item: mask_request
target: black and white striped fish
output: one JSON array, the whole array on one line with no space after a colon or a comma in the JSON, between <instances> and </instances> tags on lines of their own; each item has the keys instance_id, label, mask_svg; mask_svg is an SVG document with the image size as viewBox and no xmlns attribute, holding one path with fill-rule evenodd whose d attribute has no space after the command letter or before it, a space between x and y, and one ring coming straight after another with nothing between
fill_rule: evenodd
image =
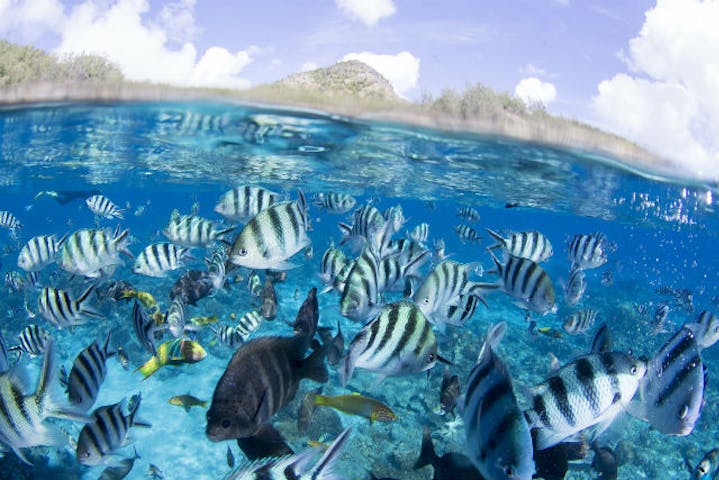
<instances>
[{"instance_id":1,"label":"black and white striped fish","mask_svg":"<svg viewBox=\"0 0 719 480\"><path fill-rule=\"evenodd\" d=\"M21 228L23 226L13 214L8 211L0 211L0 226L11 229L12 230Z\"/></svg>"},{"instance_id":2,"label":"black and white striped fish","mask_svg":"<svg viewBox=\"0 0 719 480\"><path fill-rule=\"evenodd\" d=\"M705 349L715 344L719 339L719 318L711 312L704 310L698 315L694 322L688 323L685 325L692 330L696 337L697 344L701 349Z\"/></svg>"},{"instance_id":3,"label":"black and white striped fish","mask_svg":"<svg viewBox=\"0 0 719 480\"><path fill-rule=\"evenodd\" d=\"M82 229L71 234L62 245L59 262L62 269L70 273L90 278L96 278L112 274L117 266L122 263L119 257L121 252L131 257L132 255L126 248L129 241L129 230L112 233L106 230L90 229Z\"/></svg>"},{"instance_id":4,"label":"black and white striped fish","mask_svg":"<svg viewBox=\"0 0 719 480\"><path fill-rule=\"evenodd\" d=\"M146 313L144 309L136 299L133 306L132 316L133 328L137 339L141 346L147 351L155 357L157 354L155 340L155 336L156 326L154 320Z\"/></svg>"},{"instance_id":5,"label":"black and white striped fish","mask_svg":"<svg viewBox=\"0 0 719 480\"><path fill-rule=\"evenodd\" d=\"M52 385L55 378L55 370L54 349L51 341L49 341L46 350L36 390L33 394L27 394L28 386L18 375L11 372L0 374L0 437L3 447L12 449L23 462L30 464L28 458L23 454L21 449L37 446L67 446L66 436L55 425L44 422L47 417L53 417L79 420L81 416L68 411L63 411L52 394ZM6 478L17 478L9 473Z\"/></svg>"},{"instance_id":6,"label":"black and white striped fish","mask_svg":"<svg viewBox=\"0 0 719 480\"><path fill-rule=\"evenodd\" d=\"M472 293L467 293L460 296L457 305L447 305L447 311L446 316L448 324L463 326L473 316L480 301L482 301L480 296Z\"/></svg>"},{"instance_id":7,"label":"black and white striped fish","mask_svg":"<svg viewBox=\"0 0 719 480\"><path fill-rule=\"evenodd\" d=\"M574 306L580 301L587 287L586 275L583 270L576 265L574 263L570 269L569 276L564 292L565 303L569 306Z\"/></svg>"},{"instance_id":8,"label":"black and white striped fish","mask_svg":"<svg viewBox=\"0 0 719 480\"><path fill-rule=\"evenodd\" d=\"M163 234L173 243L185 247L208 247L214 242L223 239L224 235L234 230L234 227L225 228L221 228L211 221L196 215L180 215L179 210L173 210L170 220L163 230Z\"/></svg>"},{"instance_id":9,"label":"black and white striped fish","mask_svg":"<svg viewBox=\"0 0 719 480\"><path fill-rule=\"evenodd\" d=\"M646 376L639 382L639 399L632 402L628 411L633 415L646 421L659 432L670 435L686 436L692 432L699 417L704 399L705 375L703 363L700 355L701 350L694 332L685 325L680 328L659 350L649 361Z\"/></svg>"},{"instance_id":10,"label":"black and white striped fish","mask_svg":"<svg viewBox=\"0 0 719 480\"><path fill-rule=\"evenodd\" d=\"M420 243L418 244L423 245L427 242L429 230L429 223L423 222L415 226L415 227L412 231L408 233L408 238L415 242Z\"/></svg>"},{"instance_id":11,"label":"black and white striped fish","mask_svg":"<svg viewBox=\"0 0 719 480\"><path fill-rule=\"evenodd\" d=\"M130 428L135 424L135 420L141 401L138 393L134 398L138 398L133 402L132 400L127 416L122 410L122 402L97 408L92 414L92 422L85 425L81 431L77 442L76 457L80 464L92 466L110 463L112 453L125 443Z\"/></svg>"},{"instance_id":12,"label":"black and white striped fish","mask_svg":"<svg viewBox=\"0 0 719 480\"><path fill-rule=\"evenodd\" d=\"M402 205L394 205L396 206L389 207L383 212L383 216L387 223L387 227L389 230L389 235L400 230L402 226L406 223L407 219L404 215Z\"/></svg>"},{"instance_id":13,"label":"black and white striped fish","mask_svg":"<svg viewBox=\"0 0 719 480\"><path fill-rule=\"evenodd\" d=\"M55 262L56 256L67 237L63 237L60 241L56 241L55 235L44 235L34 237L25 244L20 251L18 257L17 266L28 272L36 272Z\"/></svg>"},{"instance_id":14,"label":"black and white striped fish","mask_svg":"<svg viewBox=\"0 0 719 480\"><path fill-rule=\"evenodd\" d=\"M538 450L544 450L589 427L599 425L594 437L600 434L629 403L639 387L639 383L646 371L646 363L622 352L600 352L581 356L553 373L544 383L538 385L532 389L531 406L525 413L531 429L537 429L534 447Z\"/></svg>"},{"instance_id":15,"label":"black and white striped fish","mask_svg":"<svg viewBox=\"0 0 719 480\"><path fill-rule=\"evenodd\" d=\"M104 317L100 312L93 307L89 305L89 295L94 291L94 285L91 285L76 301L70 293L64 290L48 287L43 288L38 298L38 311L41 316L61 329L67 327L78 325L85 323L85 317L100 318Z\"/></svg>"},{"instance_id":16,"label":"black and white striped fish","mask_svg":"<svg viewBox=\"0 0 719 480\"><path fill-rule=\"evenodd\" d=\"M253 310L246 313L239 319L235 329L241 337L243 341L247 341L250 336L259 328L262 323L263 319L259 312Z\"/></svg>"},{"instance_id":17,"label":"black and white striped fish","mask_svg":"<svg viewBox=\"0 0 719 480\"><path fill-rule=\"evenodd\" d=\"M260 212L247 223L236 237L228 256L230 262L238 266L255 269L287 270L296 266L287 260L306 247L310 245L311 241L307 233L309 226L306 201L303 193L299 190L299 195L296 201L276 203Z\"/></svg>"},{"instance_id":18,"label":"black and white striped fish","mask_svg":"<svg viewBox=\"0 0 719 480\"><path fill-rule=\"evenodd\" d=\"M103 218L111 219L114 217L120 219L124 219L123 215L124 209L120 209L108 198L102 195L94 195L86 199L86 204L93 214Z\"/></svg>"},{"instance_id":19,"label":"black and white striped fish","mask_svg":"<svg viewBox=\"0 0 719 480\"><path fill-rule=\"evenodd\" d=\"M569 317L567 317L563 324L563 329L567 334L574 335L586 333L594 324L597 316L597 311L592 309L586 309L572 313Z\"/></svg>"},{"instance_id":20,"label":"black and white striped fish","mask_svg":"<svg viewBox=\"0 0 719 480\"><path fill-rule=\"evenodd\" d=\"M262 291L263 284L259 276L256 272L252 271L248 276L247 285L248 290L252 296L259 297Z\"/></svg>"},{"instance_id":21,"label":"black and white striped fish","mask_svg":"<svg viewBox=\"0 0 719 480\"><path fill-rule=\"evenodd\" d=\"M509 256L506 263L502 264L490 250L491 255L496 267L496 272L500 278L499 284L504 291L515 299L520 307L542 314L556 311L554 287L548 274L536 263L527 259Z\"/></svg>"},{"instance_id":22,"label":"black and white striped fish","mask_svg":"<svg viewBox=\"0 0 719 480\"><path fill-rule=\"evenodd\" d=\"M377 384L387 376L409 375L431 369L438 359L436 339L430 323L420 309L411 301L402 301L385 306L378 317L364 326L352 341L339 373L341 384L345 386L351 378L355 369L360 368L379 373Z\"/></svg>"},{"instance_id":23,"label":"black and white striped fish","mask_svg":"<svg viewBox=\"0 0 719 480\"><path fill-rule=\"evenodd\" d=\"M380 292L389 291L403 291L406 286L406 282L411 278L416 278L419 274L418 270L429 258L429 250L424 250L420 255L415 257L406 263L400 256L389 256L382 259L379 263L378 268L379 281L378 283Z\"/></svg>"},{"instance_id":24,"label":"black and white striped fish","mask_svg":"<svg viewBox=\"0 0 719 480\"><path fill-rule=\"evenodd\" d=\"M363 322L378 314L380 307L380 276L378 259L371 248L366 247L355 263L347 278L340 302L340 314L353 320Z\"/></svg>"},{"instance_id":25,"label":"black and white striped fish","mask_svg":"<svg viewBox=\"0 0 719 480\"><path fill-rule=\"evenodd\" d=\"M331 288L338 274L346 264L347 260L345 254L339 249L334 247L334 244L331 244L324 253L321 260L319 277L323 283Z\"/></svg>"},{"instance_id":26,"label":"black and white striped fish","mask_svg":"<svg viewBox=\"0 0 719 480\"><path fill-rule=\"evenodd\" d=\"M537 231L524 231L511 233L508 238L503 237L498 233L488 228L487 231L498 243L487 248L492 249L504 248L508 254L516 257L528 259L538 263L546 260L553 255L553 249L548 237Z\"/></svg>"},{"instance_id":27,"label":"black and white striped fish","mask_svg":"<svg viewBox=\"0 0 719 480\"><path fill-rule=\"evenodd\" d=\"M462 242L479 242L483 239L478 234L473 228L466 224L459 224L454 227L454 231Z\"/></svg>"},{"instance_id":28,"label":"black and white striped fish","mask_svg":"<svg viewBox=\"0 0 719 480\"><path fill-rule=\"evenodd\" d=\"M318 460L314 461L317 456L322 452L322 448L312 448L296 454L252 462L232 472L223 478L223 480L343 480L347 477L336 469L336 462L340 457L340 453L349 438L351 427L347 427L324 451Z\"/></svg>"},{"instance_id":29,"label":"black and white striped fish","mask_svg":"<svg viewBox=\"0 0 719 480\"><path fill-rule=\"evenodd\" d=\"M471 207L462 207L457 209L457 216L458 216L470 222L476 222L480 220L480 214L475 208Z\"/></svg>"},{"instance_id":30,"label":"black and white striped fish","mask_svg":"<svg viewBox=\"0 0 719 480\"><path fill-rule=\"evenodd\" d=\"M436 266L419 287L412 295L413 300L424 314L431 320L441 333L445 332L447 323L451 321L449 315L456 312L448 310L450 306L460 307L462 297L466 295L474 295L481 301L485 303L481 295L482 289L479 283L469 281L469 272L477 270L477 264L473 263L465 264L449 260L445 260ZM493 284L488 288L497 288Z\"/></svg>"},{"instance_id":31,"label":"black and white striped fish","mask_svg":"<svg viewBox=\"0 0 719 480\"><path fill-rule=\"evenodd\" d=\"M464 400L463 415L467 455L486 480L530 480L534 472L532 437L524 416L518 405L513 389L511 379L504 363L494 351L504 335L507 325L503 322L490 328L480 351L477 361L466 381L467 388Z\"/></svg>"},{"instance_id":32,"label":"black and white striped fish","mask_svg":"<svg viewBox=\"0 0 719 480\"><path fill-rule=\"evenodd\" d=\"M211 325L210 329L216 337L220 343L232 349L235 349L244 343L242 336L235 326L221 325L217 326Z\"/></svg>"},{"instance_id":33,"label":"black and white striped fish","mask_svg":"<svg viewBox=\"0 0 719 480\"><path fill-rule=\"evenodd\" d=\"M238 222L245 223L255 216L261 211L280 200L281 196L278 194L260 187L252 186L241 186L233 189L222 195L214 208L215 212L221 215L229 222Z\"/></svg>"},{"instance_id":34,"label":"black and white striped fish","mask_svg":"<svg viewBox=\"0 0 719 480\"><path fill-rule=\"evenodd\" d=\"M388 243L382 253L384 257L397 256L402 264L408 264L413 262L417 257L424 256L428 252L427 248L419 243L409 239L398 239Z\"/></svg>"},{"instance_id":35,"label":"black and white striped fish","mask_svg":"<svg viewBox=\"0 0 719 480\"><path fill-rule=\"evenodd\" d=\"M353 221L351 225L341 222L338 225L343 236L340 242L340 247L350 240L361 248L368 244L376 253L380 253L384 242L388 222L377 208L371 205L364 205L353 212Z\"/></svg>"},{"instance_id":36,"label":"black and white striped fish","mask_svg":"<svg viewBox=\"0 0 719 480\"><path fill-rule=\"evenodd\" d=\"M110 333L109 331L102 347L95 341L81 351L75 360L67 380L68 397L71 403L79 408L83 411L89 410L96 401L100 388L105 378L107 371L106 360L115 353L109 350Z\"/></svg>"},{"instance_id":37,"label":"black and white striped fish","mask_svg":"<svg viewBox=\"0 0 719 480\"><path fill-rule=\"evenodd\" d=\"M173 337L178 338L182 337L185 333L185 325L186 327L185 319L184 306L180 298L175 298L165 314L165 319L164 321Z\"/></svg>"},{"instance_id":38,"label":"black and white striped fish","mask_svg":"<svg viewBox=\"0 0 719 480\"><path fill-rule=\"evenodd\" d=\"M10 348L11 351L18 351L26 353L32 356L37 356L45 352L48 344L51 338L49 332L42 327L34 324L30 324L24 328L18 335L17 337L19 344Z\"/></svg>"},{"instance_id":39,"label":"black and white striped fish","mask_svg":"<svg viewBox=\"0 0 719 480\"><path fill-rule=\"evenodd\" d=\"M177 246L171 243L163 242L149 245L138 255L133 267L133 272L139 274L157 278L161 278L165 276L166 272L178 269L183 266L185 256L189 253L189 248Z\"/></svg>"},{"instance_id":40,"label":"black and white striped fish","mask_svg":"<svg viewBox=\"0 0 719 480\"><path fill-rule=\"evenodd\" d=\"M352 196L348 194L336 192L322 192L313 196L311 200L312 204L331 213L340 214L350 211L356 204L356 199Z\"/></svg>"},{"instance_id":41,"label":"black and white striped fish","mask_svg":"<svg viewBox=\"0 0 719 480\"><path fill-rule=\"evenodd\" d=\"M591 269L599 267L607 262L608 240L604 234L598 232L593 234L580 234L573 236L568 245L568 252L569 260L581 269Z\"/></svg>"}]
</instances>

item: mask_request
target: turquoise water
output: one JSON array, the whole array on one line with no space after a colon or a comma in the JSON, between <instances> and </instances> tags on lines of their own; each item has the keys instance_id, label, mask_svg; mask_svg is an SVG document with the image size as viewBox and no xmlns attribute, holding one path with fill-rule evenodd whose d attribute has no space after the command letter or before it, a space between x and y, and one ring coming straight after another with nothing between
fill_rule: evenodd
<instances>
[{"instance_id":1,"label":"turquoise water","mask_svg":"<svg viewBox=\"0 0 719 480\"><path fill-rule=\"evenodd\" d=\"M400 204L407 220L395 239L421 222L429 223L429 242L442 237L453 261L480 262L486 271L493 267L485 248L494 242L462 243L452 228L466 221L455 215L459 207L475 207L482 218L472 226L486 238L485 228L507 231L539 230L551 240L555 253L544 265L557 293L558 312L531 316L538 326L560 330L567 315L578 308L596 308L599 320L588 334L558 338L529 332L526 313L502 292L490 292L467 325L437 336L440 354L454 362L450 370L464 383L489 325L506 320L509 331L497 351L507 364L522 404L521 388L539 383L548 376L550 351L564 364L585 351L599 322L609 324L617 349L651 356L679 327L703 310L719 311L716 191L709 186L652 180L618 168L612 160L502 138L466 135L296 111L253 108L229 104L201 102L55 105L0 109L0 209L12 212L24 226L19 230L0 229L2 273L17 271L18 250L34 235L62 235L84 228L123 226L131 231L130 251L136 255L148 244L165 240L161 232L174 208L187 215L196 203L202 217L222 222L212 208L224 192L237 185L257 185L296 199L298 187L309 197L322 191L353 194L358 206L370 202L380 210ZM112 357L95 407L115 403L141 391L140 417L153 426L129 431L140 458L127 478L147 478L149 464L157 465L166 478L218 479L230 471L225 454L229 444L239 464L245 461L234 442L212 443L205 435L205 409L194 407L188 412L167 403L171 396L188 393L207 401L233 352L216 343L208 327L196 334L208 356L197 364L163 368L147 380L132 371L150 358L135 338L131 318L132 304L95 295L94 303L106 317L63 331L39 317L29 319L21 307L25 301L36 314L39 287L51 286L81 293L91 282L71 277L54 264L40 272L38 288L2 289L0 328L8 346L17 344L16 335L30 322L44 326L54 336L58 361L69 370L79 351L112 329L112 346L123 345L131 365L127 371ZM294 400L273 418L273 424L297 452L326 433L329 440L350 424L354 430L339 464L347 478L368 478L368 474L403 479L432 478L432 468L411 469L419 453L423 424L430 426L438 453L463 451L464 433L452 418L436 415L443 366L438 365L429 374L387 378L377 387L374 374L359 370L345 389L333 371L322 393L336 395L357 391L385 402L399 417L394 423L370 423L365 419L319 409L308 431L298 432L297 411L305 393L319 385L304 379ZM709 449L717 446L717 390L713 375L719 362L715 347L701 353L710 375L702 415L689 437L667 437L625 414L598 440L614 448L620 456L619 478L689 478L684 457L694 466ZM323 251L342 237L336 225L350 214L333 214L310 205L312 257L299 253L292 260L301 266L288 272L286 281L275 283L279 303L277 320L264 323L256 334L292 334L284 321L292 321L309 288L324 287L317 276ZM606 265L586 271L588 288L578 307L564 305L562 285L568 275L567 241L574 234L604 232L612 246ZM0 462L0 478L98 478L103 467L80 467L71 448L37 448L24 450L37 467L34 471L21 464L10 450ZM186 308L188 317L216 315L226 325L258 303L245 286L248 271L240 269L231 287ZM160 279L136 275L128 258L110 279L128 281L138 290L151 292L165 311L170 305L169 290L186 269L204 269L205 249L195 249L185 266ZM88 192L97 190L126 211L124 220L97 219L84 203L85 194L63 204L44 192ZM362 325L341 317L337 292L320 295L320 326L334 327L340 320L347 344ZM597 478L588 458L572 463L566 478ZM662 301L671 305L663 333L653 334L653 312ZM657 289L690 290L694 299L692 312ZM23 355L20 362L30 375L32 392L43 358ZM82 424L51 420L77 439ZM132 455L131 445L117 451L124 458ZM494 282L497 276L487 273L477 281ZM399 300L402 293L388 293L386 301Z\"/></svg>"}]
</instances>

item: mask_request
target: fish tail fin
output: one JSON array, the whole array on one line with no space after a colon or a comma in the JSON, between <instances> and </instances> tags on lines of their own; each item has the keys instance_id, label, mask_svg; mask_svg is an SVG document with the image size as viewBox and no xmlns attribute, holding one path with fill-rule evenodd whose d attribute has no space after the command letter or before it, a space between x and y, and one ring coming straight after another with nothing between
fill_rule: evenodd
<instances>
[{"instance_id":1,"label":"fish tail fin","mask_svg":"<svg viewBox=\"0 0 719 480\"><path fill-rule=\"evenodd\" d=\"M316 405L325 406L329 405L329 397L319 394L315 394L314 397L314 404Z\"/></svg>"},{"instance_id":2,"label":"fish tail fin","mask_svg":"<svg viewBox=\"0 0 719 480\"><path fill-rule=\"evenodd\" d=\"M327 382L329 377L324 361L328 347L326 346L322 346L307 357L304 361L302 367L302 377L311 379L321 383Z\"/></svg>"},{"instance_id":3,"label":"fish tail fin","mask_svg":"<svg viewBox=\"0 0 719 480\"><path fill-rule=\"evenodd\" d=\"M157 371L162 365L161 361L158 357L153 355L150 360L149 360L135 370L140 372L143 376L143 380L146 379Z\"/></svg>"},{"instance_id":4,"label":"fish tail fin","mask_svg":"<svg viewBox=\"0 0 719 480\"><path fill-rule=\"evenodd\" d=\"M318 480L342 480L346 478L345 475L335 471L335 464L339 458L339 454L347 441L351 432L351 427L347 427L332 443L327 449L313 468L311 478Z\"/></svg>"},{"instance_id":5,"label":"fish tail fin","mask_svg":"<svg viewBox=\"0 0 719 480\"><path fill-rule=\"evenodd\" d=\"M54 355L54 342L50 339L47 344L45 355L37 387L34 398L42 417L50 416L57 418L62 418L75 421L86 422L90 421L89 417L79 410L73 410L72 407L63 407L63 402L58 398L54 387L53 380L58 377L56 374L57 363ZM44 434L50 441L60 441L57 433L48 427ZM48 445L63 445L66 443L63 436L63 442L59 443L48 443Z\"/></svg>"},{"instance_id":6,"label":"fish tail fin","mask_svg":"<svg viewBox=\"0 0 719 480\"><path fill-rule=\"evenodd\" d=\"M429 429L425 424L423 431L423 436L420 454L413 467L414 471L427 465L433 465L438 458L433 445Z\"/></svg>"}]
</instances>

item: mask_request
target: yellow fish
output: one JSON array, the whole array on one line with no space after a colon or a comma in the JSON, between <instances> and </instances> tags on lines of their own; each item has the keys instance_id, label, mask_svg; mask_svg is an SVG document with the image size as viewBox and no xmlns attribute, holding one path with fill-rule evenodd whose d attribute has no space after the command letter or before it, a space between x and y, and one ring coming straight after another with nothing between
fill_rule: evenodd
<instances>
[{"instance_id":1,"label":"yellow fish","mask_svg":"<svg viewBox=\"0 0 719 480\"><path fill-rule=\"evenodd\" d=\"M212 323L216 323L219 320L217 316L202 316L198 317L194 317L189 320L189 323L199 326L204 326Z\"/></svg>"},{"instance_id":2,"label":"yellow fish","mask_svg":"<svg viewBox=\"0 0 719 480\"><path fill-rule=\"evenodd\" d=\"M160 309L153 295L148 292L133 290L123 290L121 298L136 298L142 303L144 307L150 310L157 311Z\"/></svg>"},{"instance_id":3,"label":"yellow fish","mask_svg":"<svg viewBox=\"0 0 719 480\"><path fill-rule=\"evenodd\" d=\"M207 408L208 401L204 401L197 398L189 394L179 395L171 397L168 402L172 405L180 406L184 408L186 412L189 412L190 408L194 406L198 406L203 408Z\"/></svg>"},{"instance_id":4,"label":"yellow fish","mask_svg":"<svg viewBox=\"0 0 719 480\"><path fill-rule=\"evenodd\" d=\"M157 347L157 356L154 356L135 371L140 371L145 379L154 374L157 370L163 366L168 365L176 366L189 363L195 363L200 361L206 357L207 353L198 342L183 338L168 341L161 344Z\"/></svg>"},{"instance_id":5,"label":"yellow fish","mask_svg":"<svg viewBox=\"0 0 719 480\"><path fill-rule=\"evenodd\" d=\"M391 422L397 419L396 414L385 404L377 400L355 393L348 395L343 395L332 397L321 395L315 395L314 400L314 404L322 406L329 406L345 413L364 417L369 419L372 424L375 421Z\"/></svg>"},{"instance_id":6,"label":"yellow fish","mask_svg":"<svg viewBox=\"0 0 719 480\"><path fill-rule=\"evenodd\" d=\"M562 336L561 332L550 327L541 327L537 328L538 332L543 334L552 338L561 338Z\"/></svg>"}]
</instances>

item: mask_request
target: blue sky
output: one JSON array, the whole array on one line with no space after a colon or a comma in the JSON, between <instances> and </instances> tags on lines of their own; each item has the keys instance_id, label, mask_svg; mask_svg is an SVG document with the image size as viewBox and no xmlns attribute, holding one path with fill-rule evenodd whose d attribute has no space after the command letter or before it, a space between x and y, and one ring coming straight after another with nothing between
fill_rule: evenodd
<instances>
[{"instance_id":1,"label":"blue sky","mask_svg":"<svg viewBox=\"0 0 719 480\"><path fill-rule=\"evenodd\" d=\"M551 112L582 120L624 135L693 169L693 173L716 178L719 167L719 145L715 133L719 131L719 40L719 2L711 0L493 0L392 0L224 1L182 0L171 2L148 2L144 0L0 0L0 37L13 41L32 44L60 54L88 51L104 54L120 65L128 78L186 85L216 85L240 88L273 81L303 69L329 65L346 58L357 58L369 63L390 79L399 94L416 101L426 92L436 96L446 87L461 88L479 82L499 91L507 91L530 101L542 101Z\"/></svg>"}]
</instances>

